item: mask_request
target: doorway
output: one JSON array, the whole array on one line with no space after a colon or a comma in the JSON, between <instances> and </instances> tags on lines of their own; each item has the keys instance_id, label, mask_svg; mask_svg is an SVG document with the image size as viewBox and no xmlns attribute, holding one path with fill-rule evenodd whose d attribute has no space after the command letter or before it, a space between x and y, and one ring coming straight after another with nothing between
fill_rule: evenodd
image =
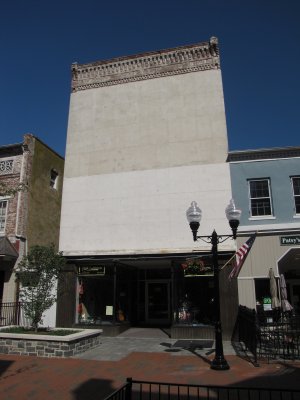
<instances>
[{"instance_id":1,"label":"doorway","mask_svg":"<svg viewBox=\"0 0 300 400\"><path fill-rule=\"evenodd\" d=\"M4 285L5 279L5 271L0 271L0 301L2 304L3 296Z\"/></svg>"},{"instance_id":2,"label":"doorway","mask_svg":"<svg viewBox=\"0 0 300 400\"><path fill-rule=\"evenodd\" d=\"M170 324L170 280L154 280L152 281L146 281L145 290L145 322L150 325L154 324L165 325Z\"/></svg>"},{"instance_id":3,"label":"doorway","mask_svg":"<svg viewBox=\"0 0 300 400\"><path fill-rule=\"evenodd\" d=\"M290 286L290 290L291 304L295 313L299 315L300 313L300 285L299 280L289 280L288 282Z\"/></svg>"}]
</instances>

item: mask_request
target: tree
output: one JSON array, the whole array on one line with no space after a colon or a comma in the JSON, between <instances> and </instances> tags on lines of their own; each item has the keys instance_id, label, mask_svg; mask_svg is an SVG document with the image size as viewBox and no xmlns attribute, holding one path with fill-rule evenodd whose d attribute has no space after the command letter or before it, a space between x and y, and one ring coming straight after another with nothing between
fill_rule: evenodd
<instances>
[{"instance_id":1,"label":"tree","mask_svg":"<svg viewBox=\"0 0 300 400\"><path fill-rule=\"evenodd\" d=\"M53 245L49 246L33 246L29 251L28 255L24 256L18 265L17 273L21 283L20 295L20 299L23 304L25 314L31 321L32 327L36 332L40 323L41 325L44 312L50 308L56 301L56 294L54 290L60 272L65 263L65 260L61 252L56 253Z\"/></svg>"}]
</instances>

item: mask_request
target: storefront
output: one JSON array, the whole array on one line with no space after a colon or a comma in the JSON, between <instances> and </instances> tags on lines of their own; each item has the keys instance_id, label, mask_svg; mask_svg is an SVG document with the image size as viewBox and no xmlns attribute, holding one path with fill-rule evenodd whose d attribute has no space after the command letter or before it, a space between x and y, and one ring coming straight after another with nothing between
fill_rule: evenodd
<instances>
[{"instance_id":1,"label":"storefront","mask_svg":"<svg viewBox=\"0 0 300 400\"><path fill-rule=\"evenodd\" d=\"M271 267L275 276L278 300L281 301L281 297L280 276L283 276L286 287L286 296L288 301L292 307L292 312L296 314L300 314L300 236L298 233L286 231L281 233L274 232L264 233L259 233L251 250L251 256L248 257L238 279L240 304L247 306L248 308L255 309L259 312L271 309L270 300L271 296L270 289L270 281L269 272ZM243 239L240 238L241 244Z\"/></svg>"},{"instance_id":2,"label":"storefront","mask_svg":"<svg viewBox=\"0 0 300 400\"><path fill-rule=\"evenodd\" d=\"M170 328L172 337L193 336L198 329L206 336L214 336L214 287L211 254L188 255L132 258L114 260L77 260L74 264L75 312L73 324L88 326L102 325L108 331L120 332L130 326L139 326L166 327ZM225 265L220 274L221 298L222 308L228 310L233 300L237 305L237 292L233 296L233 288L228 286L228 274L231 268L226 263L233 253L224 253L219 256L220 268ZM58 300L58 317L62 306L66 309L66 304ZM233 322L225 323L225 327L232 326ZM225 294L231 290L230 296ZM73 302L69 302L72 308Z\"/></svg>"}]
</instances>

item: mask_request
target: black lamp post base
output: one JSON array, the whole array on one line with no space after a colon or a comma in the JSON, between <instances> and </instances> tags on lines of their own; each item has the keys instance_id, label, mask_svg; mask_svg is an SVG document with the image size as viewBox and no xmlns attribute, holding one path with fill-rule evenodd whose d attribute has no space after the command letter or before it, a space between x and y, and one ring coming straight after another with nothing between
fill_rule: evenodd
<instances>
[{"instance_id":1,"label":"black lamp post base","mask_svg":"<svg viewBox=\"0 0 300 400\"><path fill-rule=\"evenodd\" d=\"M224 357L216 357L211 363L211 367L209 368L216 370L229 370L230 368L230 367Z\"/></svg>"}]
</instances>

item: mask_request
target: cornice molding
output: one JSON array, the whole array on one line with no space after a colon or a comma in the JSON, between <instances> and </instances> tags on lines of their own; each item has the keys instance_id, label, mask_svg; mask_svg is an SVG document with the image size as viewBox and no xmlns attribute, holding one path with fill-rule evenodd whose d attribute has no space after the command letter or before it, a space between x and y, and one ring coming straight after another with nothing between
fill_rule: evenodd
<instances>
[{"instance_id":1,"label":"cornice molding","mask_svg":"<svg viewBox=\"0 0 300 400\"><path fill-rule=\"evenodd\" d=\"M132 82L188 73L193 72L215 69L220 69L220 64L218 42L217 38L211 37L210 41L188 46L184 46L150 53L146 53L87 64L72 63L72 92L107 86L122 84Z\"/></svg>"},{"instance_id":2,"label":"cornice molding","mask_svg":"<svg viewBox=\"0 0 300 400\"><path fill-rule=\"evenodd\" d=\"M287 147L285 148L259 149L255 150L235 151L228 153L227 162L231 162L248 161L276 159L293 158L300 158L300 147Z\"/></svg>"}]
</instances>

